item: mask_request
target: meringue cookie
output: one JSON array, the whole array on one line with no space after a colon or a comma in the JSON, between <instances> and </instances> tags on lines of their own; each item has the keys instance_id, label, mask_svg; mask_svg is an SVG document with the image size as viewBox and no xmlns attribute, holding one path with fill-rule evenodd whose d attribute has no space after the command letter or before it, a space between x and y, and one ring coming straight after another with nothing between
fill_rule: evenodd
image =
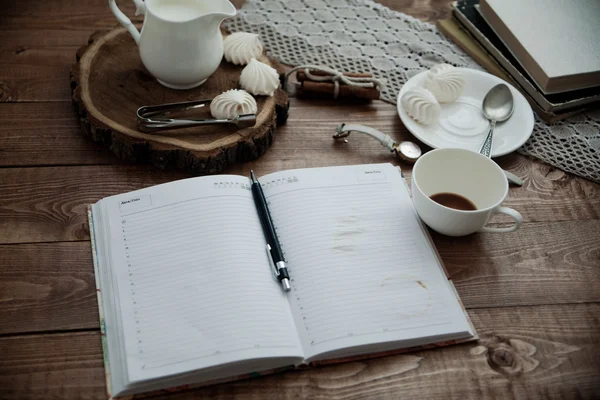
<instances>
[{"instance_id":1,"label":"meringue cookie","mask_svg":"<svg viewBox=\"0 0 600 400\"><path fill-rule=\"evenodd\" d=\"M462 92L465 82L460 70L449 64L439 64L430 69L423 86L432 93L440 103L452 102L458 98Z\"/></svg>"},{"instance_id":2,"label":"meringue cookie","mask_svg":"<svg viewBox=\"0 0 600 400\"><path fill-rule=\"evenodd\" d=\"M210 104L210 112L213 117L219 119L232 119L245 114L257 114L257 104L252 95L243 90L231 89L215 97Z\"/></svg>"},{"instance_id":3,"label":"meringue cookie","mask_svg":"<svg viewBox=\"0 0 600 400\"><path fill-rule=\"evenodd\" d=\"M279 85L279 75L275 69L268 65L252 58L246 67L242 71L240 77L240 84L242 88L255 95L265 95L272 96L275 90Z\"/></svg>"},{"instance_id":4,"label":"meringue cookie","mask_svg":"<svg viewBox=\"0 0 600 400\"><path fill-rule=\"evenodd\" d=\"M441 110L441 106L433 94L427 89L420 87L414 87L403 94L401 101L401 105L408 115L417 122L425 125L429 125L437 121L439 118Z\"/></svg>"},{"instance_id":5,"label":"meringue cookie","mask_svg":"<svg viewBox=\"0 0 600 400\"><path fill-rule=\"evenodd\" d=\"M224 56L227 61L237 65L245 65L249 63L252 58L257 58L262 55L264 48L258 34L243 32L237 32L227 36L224 40Z\"/></svg>"}]
</instances>

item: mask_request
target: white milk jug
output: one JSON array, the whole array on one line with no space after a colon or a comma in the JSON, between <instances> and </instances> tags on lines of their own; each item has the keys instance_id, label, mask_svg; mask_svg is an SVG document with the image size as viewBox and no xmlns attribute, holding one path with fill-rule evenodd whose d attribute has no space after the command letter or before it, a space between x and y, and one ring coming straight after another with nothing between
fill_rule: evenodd
<instances>
[{"instance_id":1,"label":"white milk jug","mask_svg":"<svg viewBox=\"0 0 600 400\"><path fill-rule=\"evenodd\" d=\"M145 18L140 34L126 15L119 9L114 0L109 0L109 7L119 22L127 29L138 45L142 62L147 69L162 85L175 89L188 89L201 85L218 67L223 56L223 41L219 26L223 20L236 15L236 8L227 0L133 0L136 6L136 15L144 14Z\"/></svg>"}]
</instances>

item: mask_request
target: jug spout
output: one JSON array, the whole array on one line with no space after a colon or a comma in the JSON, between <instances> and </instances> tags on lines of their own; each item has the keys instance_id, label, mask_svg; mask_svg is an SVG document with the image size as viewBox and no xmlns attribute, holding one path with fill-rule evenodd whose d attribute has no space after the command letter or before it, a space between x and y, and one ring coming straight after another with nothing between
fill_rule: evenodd
<instances>
[{"instance_id":1,"label":"jug spout","mask_svg":"<svg viewBox=\"0 0 600 400\"><path fill-rule=\"evenodd\" d=\"M210 2L210 8L207 13L203 16L199 17L199 19L205 18L205 19L210 21L211 25L218 27L222 21L228 18L234 17L236 14L236 9L230 1L226 0L218 0Z\"/></svg>"},{"instance_id":2,"label":"jug spout","mask_svg":"<svg viewBox=\"0 0 600 400\"><path fill-rule=\"evenodd\" d=\"M236 9L234 5L228 0L215 0L210 2L213 9L213 13L220 14L223 19L236 16Z\"/></svg>"},{"instance_id":3,"label":"jug spout","mask_svg":"<svg viewBox=\"0 0 600 400\"><path fill-rule=\"evenodd\" d=\"M213 0L209 1L205 0L133 0L136 5L136 12L145 13L147 17L155 18L164 23L179 24L192 23L199 21L207 22L216 19L220 21L236 15L236 10L232 3L228 0Z\"/></svg>"}]
</instances>

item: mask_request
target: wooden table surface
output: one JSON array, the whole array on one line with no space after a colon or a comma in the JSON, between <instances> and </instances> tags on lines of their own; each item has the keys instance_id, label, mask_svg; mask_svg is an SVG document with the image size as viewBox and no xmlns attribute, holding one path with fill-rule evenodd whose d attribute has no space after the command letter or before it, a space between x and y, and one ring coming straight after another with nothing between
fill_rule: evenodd
<instances>
[{"instance_id":1,"label":"wooden table surface","mask_svg":"<svg viewBox=\"0 0 600 400\"><path fill-rule=\"evenodd\" d=\"M81 137L71 104L69 73L77 48L85 43L92 31L116 25L105 0L2 0L0 10L0 399L100 399L105 397L104 372L86 212L86 205L107 196L186 177L182 172L157 170L143 165L129 165L117 160L111 153ZM479 234L462 238L432 236L481 338L479 342L236 382L165 397L177 399L202 397L257 399L269 398L344 399L550 398L557 399L600 398L600 186L514 153L497 160L501 166L525 178L524 187L511 189L507 205L520 211L526 221L518 232L505 234ZM334 143L330 134L341 121L368 124L398 139L411 137L400 122L394 105L378 102L364 106L292 99L289 123L278 130L273 147L257 161L230 168L226 172L247 175L251 167L260 175L281 169L395 161L377 142L359 135L351 136L349 144ZM448 15L449 0L386 0L384 4L428 21ZM132 3L121 1L128 14L132 16ZM400 164L410 176L410 165Z\"/></svg>"}]
</instances>

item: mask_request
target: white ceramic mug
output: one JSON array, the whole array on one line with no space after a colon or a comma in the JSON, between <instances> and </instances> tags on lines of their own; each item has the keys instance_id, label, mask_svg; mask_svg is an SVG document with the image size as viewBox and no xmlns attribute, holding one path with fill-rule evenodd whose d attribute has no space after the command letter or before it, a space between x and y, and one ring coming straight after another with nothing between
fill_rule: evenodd
<instances>
[{"instance_id":1,"label":"white ceramic mug","mask_svg":"<svg viewBox=\"0 0 600 400\"><path fill-rule=\"evenodd\" d=\"M236 15L236 8L227 0L212 0L208 1L194 0L133 0L136 6L136 15L143 13L146 17L140 34L129 19L118 8L114 0L109 0L110 9L121 24L129 31L139 48L141 60L150 73L163 85L175 89L189 89L200 85L217 70L223 56L223 40L219 25L223 20Z\"/></svg>"},{"instance_id":2,"label":"white ceramic mug","mask_svg":"<svg viewBox=\"0 0 600 400\"><path fill-rule=\"evenodd\" d=\"M438 232L450 236L462 236L477 232L511 232L517 230L523 222L522 216L516 210L501 205L507 196L509 190L507 179L501 168L492 160L480 154L467 150L447 148L433 150L424 155L415 163L412 173L412 192L413 202L417 212L421 218L429 227ZM460 210L444 206L429 198L438 193L450 193L457 194L469 200L476 206L476 210ZM506 228L494 228L485 226L492 216L501 213L511 217L515 222L513 226Z\"/></svg>"}]
</instances>

